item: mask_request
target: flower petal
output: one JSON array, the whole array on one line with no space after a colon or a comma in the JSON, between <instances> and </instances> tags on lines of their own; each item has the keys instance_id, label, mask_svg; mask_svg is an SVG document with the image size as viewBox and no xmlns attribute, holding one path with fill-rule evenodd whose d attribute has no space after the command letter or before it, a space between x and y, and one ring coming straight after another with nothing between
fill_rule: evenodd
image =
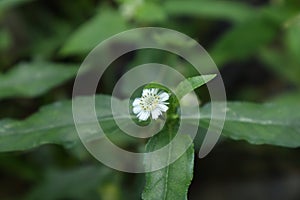
<instances>
[{"instance_id":1,"label":"flower petal","mask_svg":"<svg viewBox=\"0 0 300 200\"><path fill-rule=\"evenodd\" d=\"M141 100L139 99L141 98L137 98L133 101L132 105L134 106L138 106L139 105Z\"/></svg>"},{"instance_id":2,"label":"flower petal","mask_svg":"<svg viewBox=\"0 0 300 200\"><path fill-rule=\"evenodd\" d=\"M160 108L157 108L151 112L151 115L154 120L155 120L163 113L158 109Z\"/></svg>"},{"instance_id":3,"label":"flower petal","mask_svg":"<svg viewBox=\"0 0 300 200\"><path fill-rule=\"evenodd\" d=\"M144 89L142 93L142 96L147 96L148 94L149 92L150 94L150 90L148 89Z\"/></svg>"},{"instance_id":4,"label":"flower petal","mask_svg":"<svg viewBox=\"0 0 300 200\"><path fill-rule=\"evenodd\" d=\"M160 100L163 101L167 101L169 98L169 94L165 92L164 92L160 94L159 93Z\"/></svg>"},{"instance_id":5,"label":"flower petal","mask_svg":"<svg viewBox=\"0 0 300 200\"><path fill-rule=\"evenodd\" d=\"M133 107L133 113L136 114L140 113L142 111L142 107L138 105L138 106Z\"/></svg>"},{"instance_id":6,"label":"flower petal","mask_svg":"<svg viewBox=\"0 0 300 200\"><path fill-rule=\"evenodd\" d=\"M164 112L166 112L168 110L168 106L167 106L163 104L159 104L157 105L160 110Z\"/></svg>"},{"instance_id":7,"label":"flower petal","mask_svg":"<svg viewBox=\"0 0 300 200\"><path fill-rule=\"evenodd\" d=\"M138 120L145 121L149 118L150 114L150 112L146 111L142 111L136 116L140 119Z\"/></svg>"},{"instance_id":8,"label":"flower petal","mask_svg":"<svg viewBox=\"0 0 300 200\"><path fill-rule=\"evenodd\" d=\"M160 89L154 88L152 90L152 94L157 94L159 90Z\"/></svg>"}]
</instances>

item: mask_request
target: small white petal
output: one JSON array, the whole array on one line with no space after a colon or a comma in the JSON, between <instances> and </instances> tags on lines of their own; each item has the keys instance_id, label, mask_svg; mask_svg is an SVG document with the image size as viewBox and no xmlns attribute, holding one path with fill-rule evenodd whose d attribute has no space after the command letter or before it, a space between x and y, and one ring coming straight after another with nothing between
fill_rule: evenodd
<instances>
[{"instance_id":1,"label":"small white petal","mask_svg":"<svg viewBox=\"0 0 300 200\"><path fill-rule=\"evenodd\" d=\"M138 105L138 106L133 107L133 113L136 114L140 113L142 111L142 107Z\"/></svg>"},{"instance_id":2,"label":"small white petal","mask_svg":"<svg viewBox=\"0 0 300 200\"><path fill-rule=\"evenodd\" d=\"M152 94L157 94L159 90L156 88L157 89L152 89Z\"/></svg>"},{"instance_id":3,"label":"small white petal","mask_svg":"<svg viewBox=\"0 0 300 200\"><path fill-rule=\"evenodd\" d=\"M145 121L149 118L150 114L151 113L146 111L142 111L136 116L140 119L138 120Z\"/></svg>"},{"instance_id":4,"label":"small white petal","mask_svg":"<svg viewBox=\"0 0 300 200\"><path fill-rule=\"evenodd\" d=\"M160 110L157 108L151 112L151 115L154 120L155 120L162 114Z\"/></svg>"},{"instance_id":5,"label":"small white petal","mask_svg":"<svg viewBox=\"0 0 300 200\"><path fill-rule=\"evenodd\" d=\"M142 96L146 96L149 92L150 94L150 90L148 89L144 89L142 93Z\"/></svg>"},{"instance_id":6,"label":"small white petal","mask_svg":"<svg viewBox=\"0 0 300 200\"><path fill-rule=\"evenodd\" d=\"M167 106L163 104L158 104L158 107L161 111L166 112L168 110L168 106Z\"/></svg>"},{"instance_id":7,"label":"small white petal","mask_svg":"<svg viewBox=\"0 0 300 200\"><path fill-rule=\"evenodd\" d=\"M140 120L140 116L146 111L141 111L141 112L137 114L137 116Z\"/></svg>"},{"instance_id":8,"label":"small white petal","mask_svg":"<svg viewBox=\"0 0 300 200\"><path fill-rule=\"evenodd\" d=\"M134 106L138 106L140 103L140 98L136 98L133 102L132 105Z\"/></svg>"},{"instance_id":9,"label":"small white petal","mask_svg":"<svg viewBox=\"0 0 300 200\"><path fill-rule=\"evenodd\" d=\"M162 92L164 93L159 94L159 96L161 99L159 100L163 101L167 101L169 98L169 94L165 93L167 92Z\"/></svg>"}]
</instances>

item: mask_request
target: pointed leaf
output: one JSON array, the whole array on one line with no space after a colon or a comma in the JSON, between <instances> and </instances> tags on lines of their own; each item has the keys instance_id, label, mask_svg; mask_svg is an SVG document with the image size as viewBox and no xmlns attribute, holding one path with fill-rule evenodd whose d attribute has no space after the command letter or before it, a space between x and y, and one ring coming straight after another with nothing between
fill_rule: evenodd
<instances>
[{"instance_id":1,"label":"pointed leaf","mask_svg":"<svg viewBox=\"0 0 300 200\"><path fill-rule=\"evenodd\" d=\"M65 81L75 76L79 67L75 65L59 64L55 63L37 62L33 63L22 63L17 66L11 70L4 74L0 74L0 99L12 97L34 97L42 94L48 91L52 88L59 85Z\"/></svg>"},{"instance_id":2,"label":"pointed leaf","mask_svg":"<svg viewBox=\"0 0 300 200\"><path fill-rule=\"evenodd\" d=\"M164 168L153 172L146 173L146 183L142 197L145 200L159 199L164 200L178 200L187 199L187 192L193 176L194 152L193 145L190 145L184 154L180 156L178 160L168 165ZM180 151L180 149L185 148L187 144L190 144L191 140L188 135L180 135L181 139L180 140L181 144L176 145L176 149L173 145L169 145L168 153L169 154L165 156L163 155L158 158L154 157L150 159L145 161L146 168L151 169L153 162L161 162L167 164L171 157L175 155L176 151ZM146 151L149 152L159 149L170 143L174 135L174 133L166 131L162 131L157 135L153 136L147 144Z\"/></svg>"},{"instance_id":3,"label":"pointed leaf","mask_svg":"<svg viewBox=\"0 0 300 200\"><path fill-rule=\"evenodd\" d=\"M177 93L177 98L180 99L197 88L202 86L203 85L207 83L211 80L216 77L216 74L212 74L214 75L209 75L197 76L189 78L183 81L179 84L175 90L176 95Z\"/></svg>"},{"instance_id":4,"label":"pointed leaf","mask_svg":"<svg viewBox=\"0 0 300 200\"><path fill-rule=\"evenodd\" d=\"M65 101L57 102L53 104L45 106L38 112L23 121L13 120L8 120L10 119L0 121L0 152L24 150L33 148L45 144L60 144L69 147L80 141L76 131L73 118L72 109L72 101L70 100ZM128 137L119 130L117 125L114 122L111 109L111 96L100 95L95 97L95 102L98 121L100 122L103 130L109 135L113 137L115 135L118 140L129 142ZM94 119L87 115L86 118L78 125L83 132L86 133L86 140L98 139L104 135L93 129ZM77 101L77 105L82 105L81 108L85 110L86 100L91 97L79 97L74 100ZM126 108L123 102L116 99L113 99L116 105L120 105L119 111L122 112Z\"/></svg>"},{"instance_id":5,"label":"pointed leaf","mask_svg":"<svg viewBox=\"0 0 300 200\"><path fill-rule=\"evenodd\" d=\"M70 37L66 42L63 47L61 51L61 55L83 54L87 53L97 46L102 41L109 38L109 37L126 30L128 27L125 21L119 13L109 8L101 10L99 14L95 16L91 19L78 28Z\"/></svg>"},{"instance_id":6,"label":"pointed leaf","mask_svg":"<svg viewBox=\"0 0 300 200\"><path fill-rule=\"evenodd\" d=\"M265 104L260 105L260 104L241 102L231 102L227 104L225 125L223 131L223 135L235 140L245 140L252 144L266 144L293 148L300 147L300 112L294 112L300 110L300 105L296 103L285 105L281 103ZM207 128L210 118L210 110L211 104L208 104L200 110L201 117L200 122L203 127ZM218 116L214 119L218 120Z\"/></svg>"},{"instance_id":7,"label":"pointed leaf","mask_svg":"<svg viewBox=\"0 0 300 200\"><path fill-rule=\"evenodd\" d=\"M242 60L247 58L255 54L259 48L269 43L276 36L277 28L271 25L260 18L256 17L256 19L251 19L249 22L236 25L232 29L228 30L225 34L220 37L210 52L212 57L218 65L222 65L234 59L237 60Z\"/></svg>"}]
</instances>

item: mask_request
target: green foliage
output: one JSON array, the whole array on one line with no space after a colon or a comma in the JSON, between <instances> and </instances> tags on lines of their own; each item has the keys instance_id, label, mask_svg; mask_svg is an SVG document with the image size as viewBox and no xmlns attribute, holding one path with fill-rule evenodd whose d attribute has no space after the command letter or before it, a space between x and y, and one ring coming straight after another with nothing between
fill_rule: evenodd
<instances>
[{"instance_id":1,"label":"green foliage","mask_svg":"<svg viewBox=\"0 0 300 200\"><path fill-rule=\"evenodd\" d=\"M156 23L163 22L165 21L167 16L163 9L158 3L159 2L151 1L130 0L126 1L122 1L120 6L120 10L124 17L128 19L133 19L139 23L145 24L148 23ZM155 15L152 14L155 13Z\"/></svg>"},{"instance_id":2,"label":"green foliage","mask_svg":"<svg viewBox=\"0 0 300 200\"><path fill-rule=\"evenodd\" d=\"M263 21L258 18L254 19L256 20L252 19L239 25L237 25L231 29L219 39L216 44L211 51L212 56L217 64L222 65L227 62L233 60L242 60L246 58L255 54L259 48L267 44L272 41L275 36L276 30L274 26L267 23Z\"/></svg>"},{"instance_id":3,"label":"green foliage","mask_svg":"<svg viewBox=\"0 0 300 200\"><path fill-rule=\"evenodd\" d=\"M152 156L144 161L145 165L145 168L151 170L157 164L165 165L166 167L146 174L146 185L142 197L144 200L159 199L168 200L187 199L187 192L193 176L194 154L194 150L190 136L180 134L176 136L176 129L179 123L178 119L168 119L164 129L159 134L152 137L148 142L146 148L146 152L152 152L161 148L167 146L167 152L159 157ZM189 78L183 81L176 87L175 92L177 98L180 99L188 93L201 86L213 79L217 75L206 75L202 76L198 76ZM169 115L176 114L177 106L178 102L172 99L173 94L171 93ZM172 141L175 136L180 138L179 140L179 144L173 144ZM170 162L179 154L180 150L184 152L175 162ZM151 87L156 85L150 84L145 87ZM156 88L165 89L161 86L157 86Z\"/></svg>"},{"instance_id":4,"label":"green foliage","mask_svg":"<svg viewBox=\"0 0 300 200\"><path fill-rule=\"evenodd\" d=\"M6 49L10 46L11 42L11 38L7 30L0 30L0 50Z\"/></svg>"},{"instance_id":5,"label":"green foliage","mask_svg":"<svg viewBox=\"0 0 300 200\"><path fill-rule=\"evenodd\" d=\"M28 196L24 199L31 200L38 199L41 197L46 200L59 199L95 199L99 199L98 188L105 185L104 181L111 175L109 170L102 167L85 167L79 167L75 169L69 170L57 170L52 169L47 172L42 183L32 190Z\"/></svg>"},{"instance_id":6,"label":"green foliage","mask_svg":"<svg viewBox=\"0 0 300 200\"><path fill-rule=\"evenodd\" d=\"M193 177L194 155L194 150L193 145L189 144L192 142L188 135L180 135L180 144L174 145L169 145L168 151L168 155L164 156L162 155L158 158L153 156L149 160L145 160L145 165L146 169L151 169L152 165L160 163L167 165L165 168L152 172L146 174L146 183L144 191L142 197L145 200L159 199L166 200L177 200L187 199L187 191ZM174 136L173 129L167 129L152 137L148 143L146 149L147 152L151 152L159 149L169 144L172 140ZM190 145L185 152L184 154L179 157L179 159L169 165L166 163L175 156L177 151L180 151L186 147L187 145Z\"/></svg>"},{"instance_id":7,"label":"green foliage","mask_svg":"<svg viewBox=\"0 0 300 200\"><path fill-rule=\"evenodd\" d=\"M200 0L201 1L193 0L187 1L173 0L169 0L164 3L163 7L167 13L172 16L191 16L195 17L196 16L216 19L227 20L234 22L242 22L249 19L255 15L255 9L242 3L226 1L222 1Z\"/></svg>"},{"instance_id":8,"label":"green foliage","mask_svg":"<svg viewBox=\"0 0 300 200\"><path fill-rule=\"evenodd\" d=\"M78 142L72 112L72 103L70 100L55 103L44 107L37 113L23 121L11 120L4 120L0 121L1 126L0 133L0 151L9 151L24 150L36 147L40 145L49 143L56 144L60 144L68 146ZM111 96L100 95L95 97L97 118L104 127L107 132L108 130L110 135L118 135L115 137L120 137L118 127L114 122L110 108L111 100ZM96 134L98 134L100 138L102 133L97 133L90 127L93 122L93 118L87 118L84 123L78 125L84 127L84 132L88 133L86 139L92 138ZM193 87L199 87L213 78L213 75L208 75L203 78L199 77L195 77L189 80ZM117 99L113 99L114 103L119 107L118 111L120 116L126 112L126 105L124 102ZM79 102L80 108L85 109L86 102L90 97L80 97L75 100ZM183 91L178 90L179 94L183 94ZM182 86L187 82L184 82L179 85ZM153 85L149 85L149 87L153 87ZM17 143L13 141L18 141Z\"/></svg>"},{"instance_id":9,"label":"green foliage","mask_svg":"<svg viewBox=\"0 0 300 200\"><path fill-rule=\"evenodd\" d=\"M299 78L300 74L300 70L298 62L295 59L285 52L281 52L277 50L271 49L262 49L260 52L259 56L260 58L266 65L268 67L278 74L281 78L284 78L298 85L300 85L300 80Z\"/></svg>"},{"instance_id":10,"label":"green foliage","mask_svg":"<svg viewBox=\"0 0 300 200\"><path fill-rule=\"evenodd\" d=\"M0 15L6 10L7 10L15 6L17 6L24 3L27 3L34 0L3 0L1 1L0 2Z\"/></svg>"},{"instance_id":11,"label":"green foliage","mask_svg":"<svg viewBox=\"0 0 300 200\"><path fill-rule=\"evenodd\" d=\"M63 83L76 75L78 69L77 65L63 64L43 62L35 62L31 63L21 63L9 71L4 74L0 74L0 83L1 81L0 90L0 99L14 97L34 97L43 94L47 92L51 89Z\"/></svg>"},{"instance_id":12,"label":"green foliage","mask_svg":"<svg viewBox=\"0 0 300 200\"><path fill-rule=\"evenodd\" d=\"M217 76L215 75L204 75L202 76L197 76L189 78L188 78L179 84L175 90L176 95L177 93L177 98L180 99L186 95L187 94L191 92L199 87L200 87L205 84Z\"/></svg>"},{"instance_id":13,"label":"green foliage","mask_svg":"<svg viewBox=\"0 0 300 200\"><path fill-rule=\"evenodd\" d=\"M286 104L278 103L258 104L242 102L231 102L227 104L226 119L223 131L223 135L235 140L245 140L252 144L266 144L293 148L300 147L300 114L294 111L300 109L299 103L293 102ZM202 120L200 122L203 127L207 127L210 119L210 104L208 104L201 109L201 116Z\"/></svg>"},{"instance_id":14,"label":"green foliage","mask_svg":"<svg viewBox=\"0 0 300 200\"><path fill-rule=\"evenodd\" d=\"M129 28L124 19L119 13L109 8L99 10L99 14L95 16L87 22L80 26L70 37L63 46L61 50L61 55L83 54L87 53L97 46L99 43L113 35L119 33L128 29Z\"/></svg>"},{"instance_id":15,"label":"green foliage","mask_svg":"<svg viewBox=\"0 0 300 200\"><path fill-rule=\"evenodd\" d=\"M3 177L0 199L16 199L6 191L14 183L13 193L20 195L17 199L50 199L138 199L143 186L142 182L146 182L142 198L146 200L155 199L187 199L187 192L193 176L194 160L194 149L191 139L186 135L178 135L180 142L176 147L169 145L168 155L157 158L151 157L145 161L145 167L149 169L156 164L165 163L189 144L187 151L177 160L164 168L148 173L132 185L133 189L127 190L133 177L123 174L117 174L119 178L115 179L116 172L91 163L87 152L83 151L73 120L71 100L61 100L61 91L57 92L54 88L62 88L71 94L70 88L63 84L76 76L79 65L66 63L79 63L98 44L111 36L131 28L147 26L161 26L183 32L199 41L209 52L221 70L230 101L227 103L225 124L222 135L229 139L246 141L250 144L300 148L300 116L299 112L300 60L300 23L299 11L300 5L297 0L283 1L250 1L254 2L231 0L121 0L109 1L80 0L72 2L66 1L0 0L0 49L1 53L0 66L0 84L1 116L29 116L24 119L0 118L0 166ZM125 134L118 126L114 120L111 109L111 95L95 95L97 119L104 132L98 133L92 125L96 121L87 115L78 125L85 135L84 140L95 141L105 135L120 146L133 150L144 148L145 140L138 140ZM99 93L108 93L113 87L113 83L132 65L153 62L167 64L187 77L195 75L195 70L182 59L174 55L169 55L165 52L147 49L145 54L134 52L119 59L111 65L117 69L107 71L107 76L100 81ZM212 80L216 75L203 75L189 78L179 84L175 91L177 99L169 89L157 83L150 83L145 87L156 87L166 91L171 95L169 102L168 119L162 131L147 141L146 152L154 151L170 143L175 136L180 114L177 111L178 101L188 93ZM211 119L211 104L207 101L210 95L202 87L199 91L204 106L200 108L200 133L205 132ZM175 47L192 47L192 43L177 40L173 36L157 34L154 38L158 43ZM121 121L128 108L125 100L113 98L117 111L116 115ZM56 152L42 150L38 147L45 144L57 144L65 147ZM86 113L86 106L90 97L76 97L81 113ZM198 119L191 112L191 116L184 116L192 126ZM51 152L57 155L46 161L44 155ZM239 97L244 93L250 94L243 103ZM78 156L78 160L70 162L66 157ZM275 96L271 102L263 103L252 103L247 101L265 102ZM120 179L125 180L126 188L121 188ZM84 78L89 77L89 71L79 75ZM132 92L122 88L126 94ZM213 120L221 120L216 115ZM17 154L13 151L26 151ZM57 101L45 106L50 101ZM135 122L137 117L131 116ZM277 148L282 153L283 148ZM64 169L69 166L72 170ZM195 146L200 146L197 141Z\"/></svg>"},{"instance_id":16,"label":"green foliage","mask_svg":"<svg viewBox=\"0 0 300 200\"><path fill-rule=\"evenodd\" d=\"M299 109L299 105L297 103L286 105L278 104L267 104L263 105L248 103L228 103L227 107L228 108L224 131L224 136L239 140L245 140L250 143L259 144L266 144L290 147L300 147L299 123L300 115L292 111ZM4 120L0 121L0 152L9 151L25 150L49 143L61 144L68 147L78 142L78 137L74 125L71 107L71 101L62 101L44 107L37 113L23 121L9 120ZM105 133L116 137L120 137L120 132L113 120L110 108L110 96L100 95L96 97L97 115L99 122L105 122ZM211 118L210 113L210 103L201 109L201 119L200 124L205 127ZM87 133L91 134L86 136L93 138L95 133L101 137L101 133L97 133L89 128L89 123L93 123L93 119L87 119L81 126L85 127ZM120 111L119 115L122 116L124 102L115 99L116 103L120 106ZM82 103L82 107L84 108L86 97L76 99ZM124 137L124 141L131 141ZM191 121L197 119L191 118Z\"/></svg>"},{"instance_id":17,"label":"green foliage","mask_svg":"<svg viewBox=\"0 0 300 200\"><path fill-rule=\"evenodd\" d=\"M44 107L38 112L23 121L13 120L4 120L0 121L0 151L17 151L30 149L45 144L59 144L64 145L67 147L71 147L80 141L79 140L75 127L72 112L72 101L68 100L66 101L58 102ZM103 95L98 95L95 100L99 122L105 122L103 129L107 131L110 130L107 134L117 137L120 140L124 139L124 136L120 138L120 132L113 120L112 114L110 109L111 97ZM85 121L79 124L81 130L87 133L86 138L88 140L101 137L103 133L96 132L91 126L95 120L91 118L87 118ZM83 110L84 109L87 101L90 97L81 97L76 99ZM121 109L125 104L116 99L115 100L116 105L120 105ZM125 111L122 108L120 112ZM128 142L127 138L125 137L126 142Z\"/></svg>"},{"instance_id":18,"label":"green foliage","mask_svg":"<svg viewBox=\"0 0 300 200\"><path fill-rule=\"evenodd\" d=\"M296 60L297 60L298 64L300 63L299 53L300 51L300 37L299 39L300 31L300 23L298 22L299 23L292 24L287 28L286 33L286 37L285 37L287 49Z\"/></svg>"}]
</instances>

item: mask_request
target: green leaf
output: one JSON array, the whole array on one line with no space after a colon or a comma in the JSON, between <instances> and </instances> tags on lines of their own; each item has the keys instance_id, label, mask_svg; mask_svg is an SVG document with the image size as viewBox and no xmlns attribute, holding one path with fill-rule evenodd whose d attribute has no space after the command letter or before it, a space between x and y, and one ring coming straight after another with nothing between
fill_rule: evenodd
<instances>
[{"instance_id":1,"label":"green leaf","mask_svg":"<svg viewBox=\"0 0 300 200\"><path fill-rule=\"evenodd\" d=\"M277 104L277 105L279 104L286 105L293 104L291 105L296 104L299 102L300 98L300 91L296 91L298 90L295 91L287 92L275 97L275 98L272 99L272 102Z\"/></svg>"},{"instance_id":2,"label":"green leaf","mask_svg":"<svg viewBox=\"0 0 300 200\"><path fill-rule=\"evenodd\" d=\"M187 199L187 192L193 176L194 154L194 150L193 145L190 145L184 154L180 156L178 160L168 165L164 168L153 172L146 173L146 183L142 197L145 200L159 199L162 200L178 200ZM151 169L153 163L161 162L167 164L168 160L171 160L171 157L175 155L177 151L181 150L191 143L191 140L188 135L178 135L181 137L180 144L176 145L176 149L173 145L168 145L168 155L164 156L160 156L159 158L154 157L149 160L145 160L146 169ZM174 137L174 133L165 130L154 136L150 139L146 147L146 151L149 152L159 149L170 143L173 137Z\"/></svg>"},{"instance_id":3,"label":"green leaf","mask_svg":"<svg viewBox=\"0 0 300 200\"><path fill-rule=\"evenodd\" d=\"M216 74L212 74L214 75L209 75L197 76L189 78L183 81L179 84L175 90L176 95L177 93L177 98L180 99L197 88L200 87L216 77Z\"/></svg>"},{"instance_id":4,"label":"green leaf","mask_svg":"<svg viewBox=\"0 0 300 200\"><path fill-rule=\"evenodd\" d=\"M87 53L97 46L102 41L109 38L109 37L128 29L128 26L125 21L120 14L116 11L109 8L99 10L100 13L79 27L69 38L66 42L61 50L61 55L83 54Z\"/></svg>"},{"instance_id":5,"label":"green leaf","mask_svg":"<svg viewBox=\"0 0 300 200\"><path fill-rule=\"evenodd\" d=\"M235 102L229 102L227 106L227 115L223 135L238 140L245 140L254 144L266 144L289 147L300 147L300 114L294 111L300 110L300 106L295 100L287 104L280 103L266 104L241 103ZM79 142L72 115L72 102L68 100L66 101L58 102L44 107L38 112L26 119L21 121L9 119L0 120L0 152L27 150L45 144L60 144L69 147ZM133 142L132 138L123 133L114 122L111 110L111 96L97 95L95 100L97 116L98 120L101 124L106 135L125 145ZM97 133L92 126L94 119L87 117L83 122L79 124L81 130L85 131L87 140L98 139L104 133ZM211 117L210 104L208 104L200 109L201 118L199 124L206 129ZM113 100L118 107L118 112L116 117L121 118L125 112L124 109L128 109L125 105L123 101L113 98ZM82 105L83 110L89 97L79 97L75 99ZM197 118L191 114L188 116L184 116L192 124ZM219 120L216 115L216 120Z\"/></svg>"},{"instance_id":6,"label":"green leaf","mask_svg":"<svg viewBox=\"0 0 300 200\"><path fill-rule=\"evenodd\" d=\"M12 39L10 34L8 30L3 29L1 30L0 31L0 48L1 52L3 50L7 50L9 48L12 43Z\"/></svg>"},{"instance_id":7,"label":"green leaf","mask_svg":"<svg viewBox=\"0 0 300 200\"><path fill-rule=\"evenodd\" d=\"M183 15L186 16L197 16L216 19L223 20L227 20L235 22L241 22L251 18L257 12L252 8L242 3L226 1L219 1L205 0L201 1L193 0L189 1L173 0L167 0L163 5L167 14L171 16Z\"/></svg>"},{"instance_id":8,"label":"green leaf","mask_svg":"<svg viewBox=\"0 0 300 200\"><path fill-rule=\"evenodd\" d=\"M44 179L31 191L29 193L25 199L31 200L32 199L40 199L42 196L44 200L62 199L99 199L98 194L98 188L104 186L106 181L110 179L112 175L110 170L103 167L98 167L84 166L73 169L63 170L53 169L46 171Z\"/></svg>"},{"instance_id":9,"label":"green leaf","mask_svg":"<svg viewBox=\"0 0 300 200\"><path fill-rule=\"evenodd\" d=\"M156 1L150 1L130 0L119 0L120 6L119 5L119 9L125 19L130 20L134 20L138 22L143 24L148 23L159 23L165 21L167 16L160 4L162 2Z\"/></svg>"},{"instance_id":10,"label":"green leaf","mask_svg":"<svg viewBox=\"0 0 300 200\"><path fill-rule=\"evenodd\" d=\"M255 20L253 18L245 23L240 24L235 26L227 32L221 37L219 39L211 50L210 52L212 57L218 65L222 65L227 62L233 60L242 60L248 58L253 55L258 51L260 47L262 47L272 41L275 36L277 31L276 27L273 26L261 19L256 17Z\"/></svg>"},{"instance_id":11,"label":"green leaf","mask_svg":"<svg viewBox=\"0 0 300 200\"><path fill-rule=\"evenodd\" d=\"M61 84L71 78L75 76L78 69L78 65L72 65L52 63L40 62L35 62L31 63L22 63L18 65L11 70L4 74L0 74L0 99L12 97L32 97L40 95Z\"/></svg>"},{"instance_id":12,"label":"green leaf","mask_svg":"<svg viewBox=\"0 0 300 200\"><path fill-rule=\"evenodd\" d=\"M60 144L69 147L74 146L79 140L74 123L72 111L72 100L66 100L42 107L42 109L28 118L22 121L8 119L0 121L0 152L26 150L45 144ZM108 136L115 137L117 141L123 142L127 145L131 140L123 132L119 130L113 120L111 108L111 96L100 95L95 98L96 109L98 120L102 124L102 128ZM78 124L83 133L86 133L86 140L98 139L103 137L103 133L99 133L90 125L95 123L93 119L87 115L85 120ZM85 109L89 98L92 97L79 97L75 99L77 105L81 105L80 108ZM114 104L120 106L118 109L121 115L127 107L125 107L123 102L113 98Z\"/></svg>"},{"instance_id":13,"label":"green leaf","mask_svg":"<svg viewBox=\"0 0 300 200\"><path fill-rule=\"evenodd\" d=\"M0 3L0 14L4 11L15 6L17 6L23 3L26 3L34 0L1 0Z\"/></svg>"},{"instance_id":14,"label":"green leaf","mask_svg":"<svg viewBox=\"0 0 300 200\"><path fill-rule=\"evenodd\" d=\"M298 18L298 22L294 24L290 25L291 26L286 29L286 33L285 40L287 49L293 57L294 59L298 61L298 65L300 64L300 60L299 56L300 52L300 21Z\"/></svg>"},{"instance_id":15,"label":"green leaf","mask_svg":"<svg viewBox=\"0 0 300 200\"><path fill-rule=\"evenodd\" d=\"M300 80L299 78L300 74L300 70L299 65L295 58L290 56L291 55L284 52L275 50L270 48L269 49L265 48L267 49L262 49L259 53L259 57L261 60L265 65L265 66L269 68L276 73L277 73L280 78L285 78L290 81L298 85L300 85Z\"/></svg>"},{"instance_id":16,"label":"green leaf","mask_svg":"<svg viewBox=\"0 0 300 200\"><path fill-rule=\"evenodd\" d=\"M252 144L266 144L293 148L300 147L300 113L296 111L300 110L300 103L288 104L277 103L269 104L260 104L240 102L228 102L226 110L226 119L223 131L223 135L235 140L245 140ZM201 117L200 122L202 126L206 128L210 120L211 104L208 104L200 110ZM217 116L214 120L219 120Z\"/></svg>"},{"instance_id":17,"label":"green leaf","mask_svg":"<svg viewBox=\"0 0 300 200\"><path fill-rule=\"evenodd\" d=\"M166 15L164 11L160 5L153 2L143 2L143 4L139 7L137 9L134 17L135 17L136 20L141 23L155 23L162 22L166 20ZM156 14L153 14L154 13Z\"/></svg>"}]
</instances>

